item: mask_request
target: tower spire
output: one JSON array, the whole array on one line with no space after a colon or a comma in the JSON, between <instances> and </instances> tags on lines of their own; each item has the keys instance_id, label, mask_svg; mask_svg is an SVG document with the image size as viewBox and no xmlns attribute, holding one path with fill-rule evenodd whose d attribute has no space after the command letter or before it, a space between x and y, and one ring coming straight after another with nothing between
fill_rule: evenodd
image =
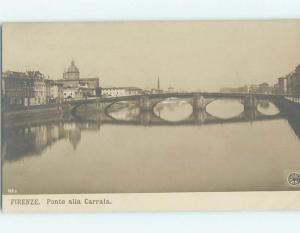
<instances>
[{"instance_id":1,"label":"tower spire","mask_svg":"<svg viewBox=\"0 0 300 233\"><path fill-rule=\"evenodd\" d=\"M160 79L158 75L158 78L157 89L160 90Z\"/></svg>"}]
</instances>

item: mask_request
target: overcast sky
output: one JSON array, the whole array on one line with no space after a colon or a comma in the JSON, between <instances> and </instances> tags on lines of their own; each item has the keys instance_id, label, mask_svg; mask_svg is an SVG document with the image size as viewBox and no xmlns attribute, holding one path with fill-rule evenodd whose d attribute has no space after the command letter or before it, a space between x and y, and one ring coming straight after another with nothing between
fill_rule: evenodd
<instances>
[{"instance_id":1,"label":"overcast sky","mask_svg":"<svg viewBox=\"0 0 300 233\"><path fill-rule=\"evenodd\" d=\"M60 79L64 71L73 59L80 70L82 78L99 77L102 86L135 86L143 88L156 87L159 75L162 88L174 87L190 90L203 90L212 91L227 86L240 86L246 84L266 82L275 83L277 78L294 70L295 66L300 64L300 21L286 21L231 21L223 22L219 21L209 22L138 22L116 23L39 23L5 24L3 31L3 69L20 71L31 70L39 70L53 79Z\"/></svg>"}]
</instances>

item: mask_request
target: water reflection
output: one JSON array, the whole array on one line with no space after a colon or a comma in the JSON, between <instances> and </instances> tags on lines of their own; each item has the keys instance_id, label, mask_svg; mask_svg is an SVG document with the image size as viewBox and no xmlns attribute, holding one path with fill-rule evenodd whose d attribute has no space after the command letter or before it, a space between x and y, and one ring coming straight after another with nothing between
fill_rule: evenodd
<instances>
[{"instance_id":1,"label":"water reflection","mask_svg":"<svg viewBox=\"0 0 300 233\"><path fill-rule=\"evenodd\" d=\"M100 130L100 121L95 123L87 122L86 123L80 122L59 122L48 124L44 124L32 126L18 127L4 127L2 132L3 132L2 152L4 161L13 161L18 160L24 157L31 156L41 155L46 148L51 146L57 142L62 139L67 139L72 147L74 151L81 140L81 132L87 130L91 131Z\"/></svg>"},{"instance_id":2,"label":"water reflection","mask_svg":"<svg viewBox=\"0 0 300 233\"><path fill-rule=\"evenodd\" d=\"M5 161L15 161L30 156L41 155L46 148L50 147L62 139L66 139L75 151L82 138L82 132L89 131L100 131L101 125L109 124L110 125L115 123L119 126L120 121L109 118L105 118L100 114L82 114L79 118L70 116L65 119L49 123L45 122L38 124L31 125L27 122L25 126L15 126L3 127L3 131L2 154ZM296 135L300 140L300 122L298 118L285 113L284 117L288 122ZM137 115L133 123L129 122L127 117L123 118L124 122L128 122L128 126L135 125L143 125L142 120L147 117L147 113ZM207 120L206 124L222 124L226 123L226 120L222 121L213 118L212 120ZM227 123L237 123L247 121L247 118L237 118L236 120L230 121ZM150 123L150 125L169 125L164 122L159 123L155 121ZM255 119L259 121L263 120L267 122L273 119L271 118L266 118L260 118ZM190 125L194 124L198 125L196 120L192 119L191 123L187 122ZM278 119L276 116L274 119ZM205 111L204 114L204 119L205 117Z\"/></svg>"},{"instance_id":3,"label":"water reflection","mask_svg":"<svg viewBox=\"0 0 300 233\"><path fill-rule=\"evenodd\" d=\"M110 107L109 108L107 114L113 118L113 119L120 120L130 120L134 119L139 115L140 111L136 103L122 101L114 104Z\"/></svg>"},{"instance_id":4,"label":"water reflection","mask_svg":"<svg viewBox=\"0 0 300 233\"><path fill-rule=\"evenodd\" d=\"M278 108L274 105L275 104L268 101L261 101L257 106L257 110L261 113L265 115L275 115L279 113L280 112Z\"/></svg>"},{"instance_id":5,"label":"water reflection","mask_svg":"<svg viewBox=\"0 0 300 233\"><path fill-rule=\"evenodd\" d=\"M227 119L235 117L239 115L244 111L244 107L239 101L235 100L216 100L209 104L208 105L206 109L208 113L216 117L223 119Z\"/></svg>"},{"instance_id":6,"label":"water reflection","mask_svg":"<svg viewBox=\"0 0 300 233\"><path fill-rule=\"evenodd\" d=\"M167 121L175 122L180 121L185 119L192 114L193 110L191 104L187 103L186 101L175 98L170 98L158 103L154 108L154 112L158 117Z\"/></svg>"},{"instance_id":7,"label":"water reflection","mask_svg":"<svg viewBox=\"0 0 300 233\"><path fill-rule=\"evenodd\" d=\"M237 113L239 117L223 120L212 118L204 111L190 114L185 110L179 113L188 103L184 102L180 103L169 102L157 106L161 117L165 111L185 118L177 123L159 119L158 111L154 114L150 112L135 112L135 106L124 103L115 106L107 115L103 113L82 113L78 116L72 115L50 121L42 119L14 123L3 127L2 147L3 165L3 186L5 192L11 185L18 190L20 194L33 193L90 193L113 192L164 192L199 191L288 190L292 188L286 184L285 169L299 170L300 158L299 154L300 146L300 127L299 114L279 105L281 115L271 116L259 115L253 118L248 118L246 114ZM266 109L271 106L266 104L262 107ZM249 119L254 119L251 124ZM172 181L176 180L176 186Z\"/></svg>"},{"instance_id":8,"label":"water reflection","mask_svg":"<svg viewBox=\"0 0 300 233\"><path fill-rule=\"evenodd\" d=\"M201 127L188 126L184 127L141 127L130 125L101 125L101 131L99 125L88 122L59 122L49 125L44 124L20 129L8 128L4 129L3 154L3 184L4 190L12 186L17 189L20 194L37 193L84 193L129 192L157 192L212 191L275 190L286 190L291 187L285 185L284 169L291 169L299 170L300 158L298 152L300 148L299 141L295 139L285 119L279 119L272 121L258 121L253 124L247 123L234 123L219 125L205 125ZM211 176L211 171L218 172L215 176ZM269 139L272 134L272 140Z\"/></svg>"}]
</instances>

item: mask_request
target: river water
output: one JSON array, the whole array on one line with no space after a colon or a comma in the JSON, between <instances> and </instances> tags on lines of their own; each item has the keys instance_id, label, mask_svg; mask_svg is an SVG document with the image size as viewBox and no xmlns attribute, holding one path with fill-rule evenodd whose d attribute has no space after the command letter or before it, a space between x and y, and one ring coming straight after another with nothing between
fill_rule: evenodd
<instances>
[{"instance_id":1,"label":"river water","mask_svg":"<svg viewBox=\"0 0 300 233\"><path fill-rule=\"evenodd\" d=\"M80 118L63 119L50 121L8 125L3 128L2 142L3 174L3 193L35 194L68 193L180 192L221 191L300 190L299 186L289 185L287 178L291 172L300 172L300 140L287 118L278 116L279 111L273 103L259 103L258 112L267 118L243 119L243 106L238 102L217 100L208 105L204 117L209 124L204 121L199 124L187 123L192 113L192 106L183 100L170 99L156 105L154 112L155 124L137 124L140 112L134 105L126 104L118 110L110 112L107 120L95 113L82 114Z\"/></svg>"}]
</instances>

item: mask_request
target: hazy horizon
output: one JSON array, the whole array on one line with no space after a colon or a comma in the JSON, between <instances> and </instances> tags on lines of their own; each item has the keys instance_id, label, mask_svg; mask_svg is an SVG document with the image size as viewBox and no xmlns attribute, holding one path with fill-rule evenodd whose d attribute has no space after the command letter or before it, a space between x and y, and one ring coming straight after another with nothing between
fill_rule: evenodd
<instances>
[{"instance_id":1,"label":"hazy horizon","mask_svg":"<svg viewBox=\"0 0 300 233\"><path fill-rule=\"evenodd\" d=\"M292 72L300 62L299 44L300 38L300 21L293 20L275 21L215 21L131 22L72 23L13 23L5 24L2 31L3 41L3 70L13 70L17 71L38 70L54 79L60 79L72 60L80 70L81 78L99 77L101 86L134 86L144 88L153 88L157 86L157 78L160 77L161 88L165 89L171 86L177 89L214 91L222 87L234 87L265 82L272 84L276 82L277 78Z\"/></svg>"}]
</instances>

